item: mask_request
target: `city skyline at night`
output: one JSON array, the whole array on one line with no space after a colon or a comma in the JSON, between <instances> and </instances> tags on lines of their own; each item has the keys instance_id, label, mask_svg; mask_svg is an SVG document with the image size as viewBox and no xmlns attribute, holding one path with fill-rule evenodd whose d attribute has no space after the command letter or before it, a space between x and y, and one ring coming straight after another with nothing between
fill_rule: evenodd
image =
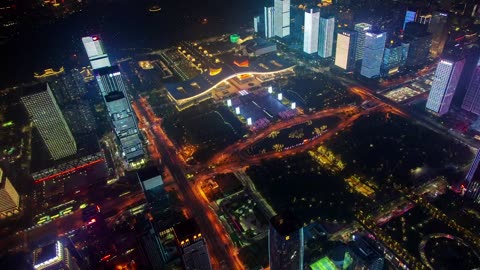
<instances>
[{"instance_id":1,"label":"city skyline at night","mask_svg":"<svg viewBox=\"0 0 480 270\"><path fill-rule=\"evenodd\" d=\"M474 0L437 1L311 0L228 1L214 0L182 1L165 0L65 1L7 0L0 4L0 97L0 269L169 269L244 270L257 269L284 270L355 269L475 269L480 267L480 5Z\"/></svg>"}]
</instances>

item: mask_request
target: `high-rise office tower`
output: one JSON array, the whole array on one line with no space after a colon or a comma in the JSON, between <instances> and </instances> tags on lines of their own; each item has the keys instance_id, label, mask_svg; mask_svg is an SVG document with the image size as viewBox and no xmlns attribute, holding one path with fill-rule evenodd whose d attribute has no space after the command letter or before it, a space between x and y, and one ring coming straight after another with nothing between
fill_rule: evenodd
<instances>
[{"instance_id":1,"label":"high-rise office tower","mask_svg":"<svg viewBox=\"0 0 480 270\"><path fill-rule=\"evenodd\" d=\"M19 212L20 201L20 197L8 178L6 176L0 167L0 218L4 218L15 214Z\"/></svg>"},{"instance_id":2,"label":"high-rise office tower","mask_svg":"<svg viewBox=\"0 0 480 270\"><path fill-rule=\"evenodd\" d=\"M275 0L274 3L274 35L281 38L285 37L289 35L290 35L290 0Z\"/></svg>"},{"instance_id":3,"label":"high-rise office tower","mask_svg":"<svg viewBox=\"0 0 480 270\"><path fill-rule=\"evenodd\" d=\"M404 38L405 42L410 44L406 64L407 67L414 68L422 67L427 62L430 50L432 39L432 35L427 30L428 26L417 22L410 22L406 24Z\"/></svg>"},{"instance_id":4,"label":"high-rise office tower","mask_svg":"<svg viewBox=\"0 0 480 270\"><path fill-rule=\"evenodd\" d=\"M274 35L274 7L264 7L264 13L265 33L265 37L268 38L272 38Z\"/></svg>"},{"instance_id":5,"label":"high-rise office tower","mask_svg":"<svg viewBox=\"0 0 480 270\"><path fill-rule=\"evenodd\" d=\"M82 76L78 70L75 69L70 72L59 77L49 81L49 85L56 99L57 103L61 106L71 102L76 101L86 94L87 90Z\"/></svg>"},{"instance_id":6,"label":"high-rise office tower","mask_svg":"<svg viewBox=\"0 0 480 270\"><path fill-rule=\"evenodd\" d=\"M100 91L105 101L109 115L113 124L115 132L120 141L123 153L123 157L129 162L140 159L144 154L143 148L135 117L128 98L125 84L119 70L118 66L112 66L95 70L95 76L99 85Z\"/></svg>"},{"instance_id":7,"label":"high-rise office tower","mask_svg":"<svg viewBox=\"0 0 480 270\"><path fill-rule=\"evenodd\" d=\"M254 30L255 33L258 33L260 28L260 16L255 16L253 20Z\"/></svg>"},{"instance_id":8,"label":"high-rise office tower","mask_svg":"<svg viewBox=\"0 0 480 270\"><path fill-rule=\"evenodd\" d=\"M89 103L83 100L78 101L67 105L63 108L63 113L68 125L71 129L71 131L74 135L81 134L91 134L96 128L95 118L93 114L92 109Z\"/></svg>"},{"instance_id":9,"label":"high-rise office tower","mask_svg":"<svg viewBox=\"0 0 480 270\"><path fill-rule=\"evenodd\" d=\"M314 53L318 51L318 45L319 27L320 11L318 10L310 9L305 12L304 25L304 44L303 48L304 52L309 54Z\"/></svg>"},{"instance_id":10,"label":"high-rise office tower","mask_svg":"<svg viewBox=\"0 0 480 270\"><path fill-rule=\"evenodd\" d=\"M293 270L304 269L303 263L304 257L304 236L302 224L291 214L281 214L271 218L268 236L269 259L270 269L273 270Z\"/></svg>"},{"instance_id":11,"label":"high-rise office tower","mask_svg":"<svg viewBox=\"0 0 480 270\"><path fill-rule=\"evenodd\" d=\"M127 89L118 66L114 66L101 68L94 71L94 74L99 86L101 95L105 96L113 92L121 92L125 94L127 93Z\"/></svg>"},{"instance_id":12,"label":"high-rise office tower","mask_svg":"<svg viewBox=\"0 0 480 270\"><path fill-rule=\"evenodd\" d=\"M432 40L431 45L430 52L433 57L436 57L442 54L448 35L447 23L448 17L447 13L435 11L432 15L432 19L431 20L428 28L428 32L432 33Z\"/></svg>"},{"instance_id":13,"label":"high-rise office tower","mask_svg":"<svg viewBox=\"0 0 480 270\"><path fill-rule=\"evenodd\" d=\"M355 66L355 58L356 46L357 32L349 30L343 30L337 34L337 38L335 58L335 65L347 71L352 71Z\"/></svg>"},{"instance_id":14,"label":"high-rise office tower","mask_svg":"<svg viewBox=\"0 0 480 270\"><path fill-rule=\"evenodd\" d=\"M453 98L452 103L455 107L461 107L465 98L469 85L473 78L475 71L478 66L478 62L480 58L480 47L476 44L468 44L464 43L461 49L457 50L456 54L465 57L465 62L462 73ZM452 50L448 50L450 55ZM446 52L443 53L446 54Z\"/></svg>"},{"instance_id":15,"label":"high-rise office tower","mask_svg":"<svg viewBox=\"0 0 480 270\"><path fill-rule=\"evenodd\" d=\"M414 22L416 19L417 11L407 10L405 14L405 17L402 29L405 30L406 24L410 22Z\"/></svg>"},{"instance_id":16,"label":"high-rise office tower","mask_svg":"<svg viewBox=\"0 0 480 270\"><path fill-rule=\"evenodd\" d=\"M429 110L440 116L446 114L449 110L451 102L463 69L465 61L463 58L443 57L437 66L437 67L427 102L426 107Z\"/></svg>"},{"instance_id":17,"label":"high-rise office tower","mask_svg":"<svg viewBox=\"0 0 480 270\"><path fill-rule=\"evenodd\" d=\"M468 173L466 177L466 187L467 189L465 193L465 196L472 199L473 200L478 203L480 203L480 170L479 166L480 160L480 151L477 151L477 153L474 160L473 161Z\"/></svg>"},{"instance_id":18,"label":"high-rise office tower","mask_svg":"<svg viewBox=\"0 0 480 270\"><path fill-rule=\"evenodd\" d=\"M385 47L386 37L386 32L378 32L372 31L366 33L365 43L364 50L364 56L362 61L361 70L360 74L368 78L378 77L380 74L380 70L382 62L383 55Z\"/></svg>"},{"instance_id":19,"label":"high-rise office tower","mask_svg":"<svg viewBox=\"0 0 480 270\"><path fill-rule=\"evenodd\" d=\"M144 157L144 151L142 142L134 113L131 107L127 92L127 88L119 68L117 65L111 66L109 60L107 65L106 61L102 60L105 65L96 65L99 67L94 68L94 75L107 108L108 113L113 125L115 133L120 143L122 151L122 155L129 164L140 160ZM102 46L99 36L87 37L82 39L87 53L91 61L97 61L98 54L107 59L108 57ZM95 65L92 63L92 67Z\"/></svg>"},{"instance_id":20,"label":"high-rise office tower","mask_svg":"<svg viewBox=\"0 0 480 270\"><path fill-rule=\"evenodd\" d=\"M288 43L290 48L292 48L296 50L303 49L304 41L305 19L305 11L302 6L298 7L299 6L292 6L290 15L291 17L290 34ZM317 34L317 40L318 38L318 32Z\"/></svg>"},{"instance_id":21,"label":"high-rise office tower","mask_svg":"<svg viewBox=\"0 0 480 270\"><path fill-rule=\"evenodd\" d=\"M101 38L99 35L94 35L92 36L83 37L82 40L84 46L88 57L91 64L92 69L99 69L97 68L107 67L111 65L110 61L103 46Z\"/></svg>"},{"instance_id":22,"label":"high-rise office tower","mask_svg":"<svg viewBox=\"0 0 480 270\"><path fill-rule=\"evenodd\" d=\"M21 100L45 144L52 158L56 160L76 154L77 150L76 143L70 130L58 105L48 84L43 84L32 87L32 91L35 93L22 97Z\"/></svg>"},{"instance_id":23,"label":"high-rise office tower","mask_svg":"<svg viewBox=\"0 0 480 270\"><path fill-rule=\"evenodd\" d=\"M388 44L385 48L381 68L381 76L389 76L398 72L400 68L405 65L408 54L409 45L408 43L393 42Z\"/></svg>"},{"instance_id":24,"label":"high-rise office tower","mask_svg":"<svg viewBox=\"0 0 480 270\"><path fill-rule=\"evenodd\" d=\"M320 17L319 34L319 36L318 55L323 58L331 57L332 56L334 36L335 23L335 19L332 15L327 17Z\"/></svg>"},{"instance_id":25,"label":"high-rise office tower","mask_svg":"<svg viewBox=\"0 0 480 270\"><path fill-rule=\"evenodd\" d=\"M210 270L212 269L208 252L205 240L202 235L197 224L194 219L189 219L178 224L174 226L174 232L179 248L181 252L183 261L186 269L206 270Z\"/></svg>"},{"instance_id":26,"label":"high-rise office tower","mask_svg":"<svg viewBox=\"0 0 480 270\"><path fill-rule=\"evenodd\" d=\"M467 90L466 94L463 100L462 107L462 109L469 111L477 115L480 115L480 59L479 59L473 73L469 84Z\"/></svg>"},{"instance_id":27,"label":"high-rise office tower","mask_svg":"<svg viewBox=\"0 0 480 270\"><path fill-rule=\"evenodd\" d=\"M38 270L52 270L56 269L73 270L79 270L79 268L74 257L72 257L69 251L60 240L59 240L52 243L45 245L34 250L32 256L33 269Z\"/></svg>"},{"instance_id":28,"label":"high-rise office tower","mask_svg":"<svg viewBox=\"0 0 480 270\"><path fill-rule=\"evenodd\" d=\"M372 29L372 25L365 23L359 23L355 25L354 30L358 33L357 36L356 53L355 57L355 61L357 61L363 59L365 42L366 33Z\"/></svg>"}]
</instances>

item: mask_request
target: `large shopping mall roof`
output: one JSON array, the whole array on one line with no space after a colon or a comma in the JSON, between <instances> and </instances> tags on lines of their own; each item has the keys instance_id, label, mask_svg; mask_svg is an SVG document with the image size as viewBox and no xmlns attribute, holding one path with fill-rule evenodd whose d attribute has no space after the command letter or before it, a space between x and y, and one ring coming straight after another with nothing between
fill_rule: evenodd
<instances>
[{"instance_id":1,"label":"large shopping mall roof","mask_svg":"<svg viewBox=\"0 0 480 270\"><path fill-rule=\"evenodd\" d=\"M206 72L190 80L181 82L166 84L166 87L172 97L176 100L188 99L205 93L212 90L215 87L222 82L235 76L247 73L256 74L264 74L280 72L293 67L294 65L274 54L268 54L254 59L229 57L223 57L223 63L219 64L215 67L210 67L208 72Z\"/></svg>"}]
</instances>

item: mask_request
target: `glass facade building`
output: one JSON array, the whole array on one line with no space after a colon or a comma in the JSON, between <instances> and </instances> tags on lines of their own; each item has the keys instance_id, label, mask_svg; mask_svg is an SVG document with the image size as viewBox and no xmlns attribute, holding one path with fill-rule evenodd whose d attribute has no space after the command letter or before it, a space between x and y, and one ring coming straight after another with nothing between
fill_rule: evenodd
<instances>
[{"instance_id":1,"label":"glass facade building","mask_svg":"<svg viewBox=\"0 0 480 270\"><path fill-rule=\"evenodd\" d=\"M304 39L303 52L310 54L318 52L318 46L319 28L320 12L317 10L311 9L305 12L304 23Z\"/></svg>"},{"instance_id":2,"label":"glass facade building","mask_svg":"<svg viewBox=\"0 0 480 270\"><path fill-rule=\"evenodd\" d=\"M366 33L372 29L372 25L365 23L359 23L355 25L354 29L357 33L357 39L356 48L355 61L357 61L363 59L365 42Z\"/></svg>"},{"instance_id":3,"label":"glass facade building","mask_svg":"<svg viewBox=\"0 0 480 270\"><path fill-rule=\"evenodd\" d=\"M269 258L270 270L293 270L304 269L304 234L302 225L296 218L289 214L278 215L271 218L268 237Z\"/></svg>"},{"instance_id":4,"label":"glass facade building","mask_svg":"<svg viewBox=\"0 0 480 270\"><path fill-rule=\"evenodd\" d=\"M426 108L427 109L440 116L445 114L449 111L450 105L458 83L464 66L465 60L463 59L451 59L443 58L437 66L432 84L431 90L427 101Z\"/></svg>"},{"instance_id":5,"label":"glass facade building","mask_svg":"<svg viewBox=\"0 0 480 270\"><path fill-rule=\"evenodd\" d=\"M22 97L21 101L38 131L47 148L50 155L54 160L56 160L76 154L77 148L75 140L70 130L51 90L48 84L42 84L34 87L44 89L34 89L35 93Z\"/></svg>"},{"instance_id":6,"label":"glass facade building","mask_svg":"<svg viewBox=\"0 0 480 270\"><path fill-rule=\"evenodd\" d=\"M273 31L275 36L282 38L287 36L290 35L290 0L275 0L274 3L274 20L273 18L274 31Z\"/></svg>"},{"instance_id":7,"label":"glass facade building","mask_svg":"<svg viewBox=\"0 0 480 270\"><path fill-rule=\"evenodd\" d=\"M320 17L319 36L318 55L323 58L331 57L332 56L333 48L334 34L335 24L335 19L332 15L327 17Z\"/></svg>"},{"instance_id":8,"label":"glass facade building","mask_svg":"<svg viewBox=\"0 0 480 270\"><path fill-rule=\"evenodd\" d=\"M355 66L355 55L356 49L357 31L343 30L337 34L337 38L335 58L335 66L339 67L347 71L353 70Z\"/></svg>"},{"instance_id":9,"label":"glass facade building","mask_svg":"<svg viewBox=\"0 0 480 270\"><path fill-rule=\"evenodd\" d=\"M382 62L386 39L386 32L367 32L366 34L364 52L364 56L362 62L360 74L365 77L372 78L380 76L380 70Z\"/></svg>"}]
</instances>

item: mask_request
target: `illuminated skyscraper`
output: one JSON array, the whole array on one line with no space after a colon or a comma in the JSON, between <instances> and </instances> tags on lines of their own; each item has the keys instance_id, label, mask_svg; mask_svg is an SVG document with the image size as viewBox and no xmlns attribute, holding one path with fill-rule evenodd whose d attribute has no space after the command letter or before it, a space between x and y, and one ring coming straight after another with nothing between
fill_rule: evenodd
<instances>
[{"instance_id":1,"label":"illuminated skyscraper","mask_svg":"<svg viewBox=\"0 0 480 270\"><path fill-rule=\"evenodd\" d=\"M356 61L363 59L364 54L364 50L366 33L372 29L372 25L365 23L359 23L355 25L354 30L358 33L357 36L355 60Z\"/></svg>"},{"instance_id":2,"label":"illuminated skyscraper","mask_svg":"<svg viewBox=\"0 0 480 270\"><path fill-rule=\"evenodd\" d=\"M99 85L100 91L105 101L109 115L113 124L115 132L120 141L124 158L129 162L135 161L141 159L144 154L142 143L134 114L127 95L127 90L118 66L112 66L95 70L95 76Z\"/></svg>"},{"instance_id":3,"label":"illuminated skyscraper","mask_svg":"<svg viewBox=\"0 0 480 270\"><path fill-rule=\"evenodd\" d=\"M265 37L268 38L272 38L274 35L274 8L272 7L264 7L264 13L265 33Z\"/></svg>"},{"instance_id":4,"label":"illuminated skyscraper","mask_svg":"<svg viewBox=\"0 0 480 270\"><path fill-rule=\"evenodd\" d=\"M427 62L430 50L432 39L432 35L427 30L428 26L417 22L408 22L405 28L404 41L409 44L409 49L406 64L407 67L419 68L423 66Z\"/></svg>"},{"instance_id":5,"label":"illuminated skyscraper","mask_svg":"<svg viewBox=\"0 0 480 270\"><path fill-rule=\"evenodd\" d=\"M281 38L290 35L290 0L274 0L274 18L273 22L274 26L274 35Z\"/></svg>"},{"instance_id":6,"label":"illuminated skyscraper","mask_svg":"<svg viewBox=\"0 0 480 270\"><path fill-rule=\"evenodd\" d=\"M361 70L360 74L368 78L378 77L380 74L380 70L382 62L383 55L385 47L386 37L386 32L371 32L367 32L366 35L364 51L364 56L362 61Z\"/></svg>"},{"instance_id":7,"label":"illuminated skyscraper","mask_svg":"<svg viewBox=\"0 0 480 270\"><path fill-rule=\"evenodd\" d=\"M70 130L58 105L48 84L42 84L40 85L34 86L34 93L21 98L21 102L25 107L47 148L52 158L56 160L76 154L77 150L76 143Z\"/></svg>"},{"instance_id":8,"label":"illuminated skyscraper","mask_svg":"<svg viewBox=\"0 0 480 270\"><path fill-rule=\"evenodd\" d=\"M355 58L356 46L357 32L355 31L347 30L343 30L337 34L337 38L335 58L335 65L347 71L353 70L355 65Z\"/></svg>"},{"instance_id":9,"label":"illuminated skyscraper","mask_svg":"<svg viewBox=\"0 0 480 270\"><path fill-rule=\"evenodd\" d=\"M101 39L99 35L94 35L92 36L83 37L82 40L84 46L88 57L91 64L92 69L96 69L111 66L110 61L103 46Z\"/></svg>"},{"instance_id":10,"label":"illuminated skyscraper","mask_svg":"<svg viewBox=\"0 0 480 270\"><path fill-rule=\"evenodd\" d=\"M4 218L10 216L19 212L20 197L8 178L4 174L3 170L0 167L0 218Z\"/></svg>"},{"instance_id":11,"label":"illuminated skyscraper","mask_svg":"<svg viewBox=\"0 0 480 270\"><path fill-rule=\"evenodd\" d=\"M462 106L463 109L471 112L477 115L480 115L480 58L477 63L477 65L473 72L470 82L468 86L466 95L465 96L463 101Z\"/></svg>"},{"instance_id":12,"label":"illuminated skyscraper","mask_svg":"<svg viewBox=\"0 0 480 270\"><path fill-rule=\"evenodd\" d=\"M433 13L428 29L428 32L432 33L432 41L431 45L430 52L433 57L436 57L442 53L448 36L447 22L448 18L448 14L443 12L437 11Z\"/></svg>"},{"instance_id":13,"label":"illuminated skyscraper","mask_svg":"<svg viewBox=\"0 0 480 270\"><path fill-rule=\"evenodd\" d=\"M426 106L426 110L427 109L440 116L445 114L449 111L450 105L458 83L464 66L465 61L464 59L452 58L443 57L437 66L431 89Z\"/></svg>"},{"instance_id":14,"label":"illuminated skyscraper","mask_svg":"<svg viewBox=\"0 0 480 270\"><path fill-rule=\"evenodd\" d=\"M212 270L210 259L205 240L202 235L197 224L194 219L189 219L178 224L174 226L174 231L177 242L181 252L183 261L186 269L197 270Z\"/></svg>"},{"instance_id":15,"label":"illuminated skyscraper","mask_svg":"<svg viewBox=\"0 0 480 270\"><path fill-rule=\"evenodd\" d=\"M81 38L94 70L94 75L100 89L100 93L104 99L108 113L113 125L115 133L121 145L122 155L127 162L131 164L142 160L144 156L144 152L143 145L138 128L135 116L131 107L130 101L128 97L127 86L117 65L111 66L106 53L101 43L100 36L95 36Z\"/></svg>"},{"instance_id":16,"label":"illuminated skyscraper","mask_svg":"<svg viewBox=\"0 0 480 270\"><path fill-rule=\"evenodd\" d=\"M466 181L467 189L465 193L465 196L472 199L473 200L478 203L480 203L480 170L479 166L480 162L480 151L477 151L477 153L474 160L473 161L469 171L466 177Z\"/></svg>"},{"instance_id":17,"label":"illuminated skyscraper","mask_svg":"<svg viewBox=\"0 0 480 270\"><path fill-rule=\"evenodd\" d=\"M254 28L254 32L257 33L259 32L260 26L260 16L255 16L253 22Z\"/></svg>"},{"instance_id":18,"label":"illuminated skyscraper","mask_svg":"<svg viewBox=\"0 0 480 270\"><path fill-rule=\"evenodd\" d=\"M407 10L405 14L405 17L402 29L405 30L406 24L410 22L414 22L416 18L417 12L415 11Z\"/></svg>"},{"instance_id":19,"label":"illuminated skyscraper","mask_svg":"<svg viewBox=\"0 0 480 270\"><path fill-rule=\"evenodd\" d=\"M332 56L334 36L335 23L335 19L332 15L327 17L321 17L320 20L319 30L320 30L319 36L318 55L323 58L331 57Z\"/></svg>"},{"instance_id":20,"label":"illuminated skyscraper","mask_svg":"<svg viewBox=\"0 0 480 270\"><path fill-rule=\"evenodd\" d=\"M390 43L385 47L381 68L381 76L388 76L397 73L401 67L405 65L408 54L409 47L409 43Z\"/></svg>"},{"instance_id":21,"label":"illuminated skyscraper","mask_svg":"<svg viewBox=\"0 0 480 270\"><path fill-rule=\"evenodd\" d=\"M63 244L59 239L58 241L45 245L34 250L32 256L33 269L38 270L55 270L59 269L68 270L78 270L80 269L77 264L75 258L72 257L69 251Z\"/></svg>"},{"instance_id":22,"label":"illuminated skyscraper","mask_svg":"<svg viewBox=\"0 0 480 270\"><path fill-rule=\"evenodd\" d=\"M304 44L303 48L304 52L309 54L314 53L318 51L318 45L319 25L320 13L318 10L310 9L305 12L304 23Z\"/></svg>"},{"instance_id":23,"label":"illuminated skyscraper","mask_svg":"<svg viewBox=\"0 0 480 270\"><path fill-rule=\"evenodd\" d=\"M279 215L271 217L268 238L269 258L270 270L293 270L304 269L303 263L304 257L304 237L303 228L300 222L290 214L283 214Z\"/></svg>"}]
</instances>

